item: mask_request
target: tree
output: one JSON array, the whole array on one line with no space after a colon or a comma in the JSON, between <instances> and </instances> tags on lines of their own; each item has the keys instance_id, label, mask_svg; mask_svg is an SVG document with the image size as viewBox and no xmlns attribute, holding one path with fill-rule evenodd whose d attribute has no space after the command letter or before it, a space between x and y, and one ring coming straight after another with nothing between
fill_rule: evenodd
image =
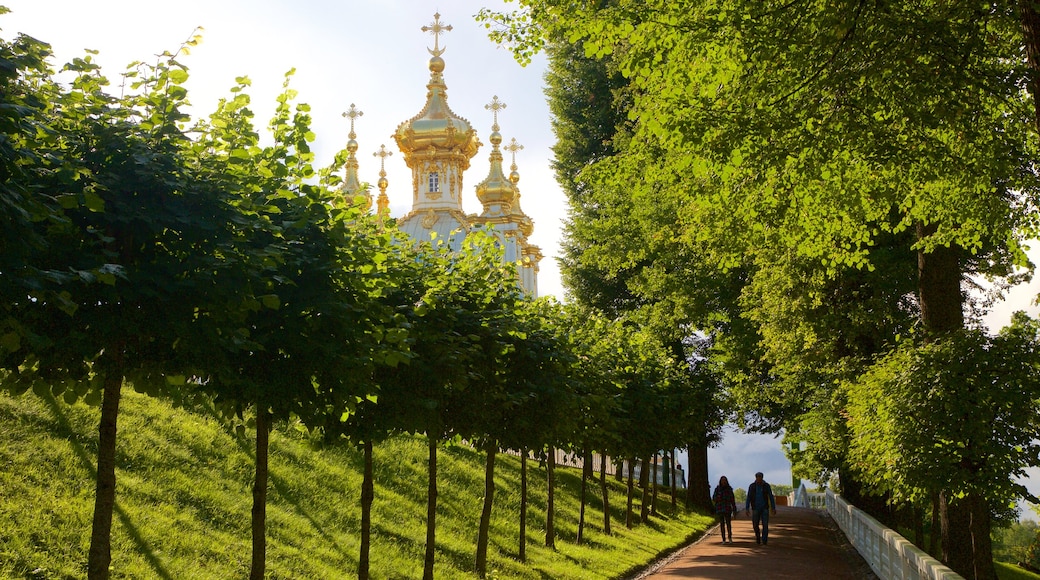
<instances>
[{"instance_id":1,"label":"tree","mask_svg":"<svg viewBox=\"0 0 1040 580\"><path fill-rule=\"evenodd\" d=\"M965 272L1006 277L1012 264L1026 264L1019 242L1035 233L1037 189L1031 162L1036 148L1032 105L1020 87L1027 86L1017 6L932 3L909 5L797 2L797 6L739 2L721 7L713 3L612 3L564 8L556 3L531 1L525 22L542 26L525 30L584 42L589 55L609 55L633 86L634 102L628 117L638 122L625 152L601 167L606 180L631 187L635 206L660 205L662 194L674 199L683 227L676 235L690 245L706 241L712 259L722 271L743 265L761 249L774 247L815 264L822 275L832 277L842 267L871 269L870 250L880 238L909 232L921 267L917 295L923 330L936 338L963 326L961 282ZM954 522L944 543L947 563L966 575L993 577L984 537L989 526L974 497L944 509ZM974 528L957 519L971 511ZM524 27L510 29L524 43ZM538 37L519 52L541 43Z\"/></svg>"},{"instance_id":2,"label":"tree","mask_svg":"<svg viewBox=\"0 0 1040 580\"><path fill-rule=\"evenodd\" d=\"M20 76L13 106L20 130L34 127L34 133L12 133L7 143L26 154L17 162L6 192L30 192L35 200L16 209L32 223L34 247L10 273L29 274L17 281L9 313L18 337L5 340L4 366L15 375L15 390L32 387L72 401L81 398L101 406L96 494L87 569L89 578L108 578L111 558L110 536L115 494L116 441L119 406L124 382L153 395L182 385L186 368L178 348L193 338L192 322L208 291L210 272L217 262L217 248L226 243L235 214L227 196L187 161L192 144L183 129L186 68L167 52L152 67L137 63L125 78L134 80L125 95L117 99L103 92L107 82L89 55L64 67L76 76L68 89L56 83L35 58L43 53L25 39L10 71ZM198 42L194 36L182 48Z\"/></svg>"},{"instance_id":3,"label":"tree","mask_svg":"<svg viewBox=\"0 0 1040 580\"><path fill-rule=\"evenodd\" d=\"M236 195L236 205L245 217L235 242L224 254L228 266L219 271L217 283L234 290L233 296L222 295L198 316L198 325L216 330L211 343L199 343L198 372L220 406L241 418L248 409L255 410L256 460L252 517L253 548L251 578L263 578L266 566L266 508L268 437L273 421L297 418L312 429L328 425L328 415L349 413L359 401L374 395L373 383L355 377L370 377L376 364L396 364L403 356L402 335L391 310L377 299L397 282L389 269L392 240L376 220L351 200L338 199L329 181L330 167L315 184L309 141L313 139L307 105L290 106L297 93L288 87L289 71L270 126L274 143L260 148L245 90L249 79L240 78L231 98L222 100L217 111L201 129L197 150L207 152L199 162Z\"/></svg>"},{"instance_id":4,"label":"tree","mask_svg":"<svg viewBox=\"0 0 1040 580\"><path fill-rule=\"evenodd\" d=\"M1008 497L1034 498L1016 479L1023 477L1027 468L1037 465L1037 427L1034 420L1040 400L1040 323L1020 312L1013 317L1012 324L994 338L979 331L966 331L921 344L907 343L884 358L850 386L849 422L854 466L868 481L906 503L929 496L940 489L960 489L984 498L987 512L1006 504ZM944 480L935 481L937 472Z\"/></svg>"}]
</instances>

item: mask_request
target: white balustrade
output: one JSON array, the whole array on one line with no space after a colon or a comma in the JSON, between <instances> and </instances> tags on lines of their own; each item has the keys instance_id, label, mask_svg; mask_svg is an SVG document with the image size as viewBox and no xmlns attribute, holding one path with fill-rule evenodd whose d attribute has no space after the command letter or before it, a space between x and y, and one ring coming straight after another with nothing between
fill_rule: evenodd
<instances>
[{"instance_id":1,"label":"white balustrade","mask_svg":"<svg viewBox=\"0 0 1040 580\"><path fill-rule=\"evenodd\" d=\"M808 508L812 502L810 496L817 495L825 497L826 509L852 544L871 567L875 574L882 580L964 580L961 576L911 543L896 532L882 525L878 521L828 489L825 494L807 494L803 484L795 494L795 506L803 500Z\"/></svg>"}]
</instances>

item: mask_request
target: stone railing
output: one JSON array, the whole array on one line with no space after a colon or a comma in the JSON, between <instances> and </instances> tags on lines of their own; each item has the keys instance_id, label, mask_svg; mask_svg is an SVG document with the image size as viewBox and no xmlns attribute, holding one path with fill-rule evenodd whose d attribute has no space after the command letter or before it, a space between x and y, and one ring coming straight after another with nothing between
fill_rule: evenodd
<instances>
[{"instance_id":1,"label":"stone railing","mask_svg":"<svg viewBox=\"0 0 1040 580\"><path fill-rule=\"evenodd\" d=\"M963 580L963 577L915 546L896 532L882 525L875 519L849 503L828 489L825 494L826 509L855 548L881 580ZM803 485L799 491L805 490Z\"/></svg>"}]
</instances>

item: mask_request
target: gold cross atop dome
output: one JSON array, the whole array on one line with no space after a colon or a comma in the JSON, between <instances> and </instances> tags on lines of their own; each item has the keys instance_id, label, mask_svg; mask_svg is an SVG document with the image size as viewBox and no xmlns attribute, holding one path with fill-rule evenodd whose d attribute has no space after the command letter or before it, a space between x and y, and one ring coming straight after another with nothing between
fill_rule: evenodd
<instances>
[{"instance_id":1,"label":"gold cross atop dome","mask_svg":"<svg viewBox=\"0 0 1040 580\"><path fill-rule=\"evenodd\" d=\"M357 109L355 104L351 103L349 111L342 113L342 116L350 119L350 132L348 136L351 140L356 138L354 127L354 123L357 118L363 116L363 112Z\"/></svg>"},{"instance_id":2,"label":"gold cross atop dome","mask_svg":"<svg viewBox=\"0 0 1040 580\"><path fill-rule=\"evenodd\" d=\"M381 145L379 151L373 153L373 156L381 158L381 163L380 176L385 176L385 171L384 167L385 159L393 154L393 152L386 149L385 145Z\"/></svg>"},{"instance_id":3,"label":"gold cross atop dome","mask_svg":"<svg viewBox=\"0 0 1040 580\"><path fill-rule=\"evenodd\" d=\"M517 152L524 149L523 145L517 142L516 138L512 138L510 144L502 148L508 151L512 154L512 165L511 169L515 171L517 168L515 158Z\"/></svg>"},{"instance_id":4,"label":"gold cross atop dome","mask_svg":"<svg viewBox=\"0 0 1040 580\"><path fill-rule=\"evenodd\" d=\"M438 11L434 16L434 21L427 26L424 26L420 29L424 32L428 32L432 33L435 39L435 45L434 49L428 49L431 55L436 56L440 56L445 50L439 47L439 35L444 31L452 31L452 25L443 25L440 21L440 15Z\"/></svg>"},{"instance_id":5,"label":"gold cross atop dome","mask_svg":"<svg viewBox=\"0 0 1040 580\"><path fill-rule=\"evenodd\" d=\"M491 103L485 105L485 109L492 111L494 122L491 130L498 132L500 128L498 124L497 117L499 111L506 108L507 105L499 100L496 94L493 98Z\"/></svg>"}]
</instances>

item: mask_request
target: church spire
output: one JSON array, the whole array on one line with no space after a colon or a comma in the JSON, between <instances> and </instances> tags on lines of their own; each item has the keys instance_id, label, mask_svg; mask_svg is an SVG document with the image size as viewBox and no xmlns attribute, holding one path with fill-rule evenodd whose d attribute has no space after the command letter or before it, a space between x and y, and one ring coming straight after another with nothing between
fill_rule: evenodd
<instances>
[{"instance_id":1,"label":"church spire","mask_svg":"<svg viewBox=\"0 0 1040 580\"><path fill-rule=\"evenodd\" d=\"M513 184L515 195L514 199L511 205L511 216L518 226L525 239L533 233L533 223L530 217L523 212L520 205L521 195L518 185L520 177L516 160L516 153L524 149L523 145L519 144L515 138L512 138L510 144L504 147L505 150L511 153L511 164L509 177L509 181Z\"/></svg>"},{"instance_id":2,"label":"church spire","mask_svg":"<svg viewBox=\"0 0 1040 580\"><path fill-rule=\"evenodd\" d=\"M503 156L499 147L502 141L502 136L499 132L498 112L506 108L506 104L500 101L496 94L488 105L484 108L493 112L492 132L489 138L493 148L490 157L490 168L488 177L476 186L476 193L478 198L484 206L484 211L480 216L485 219L491 219L502 218L509 215L515 195L515 190L512 183L505 176L502 167Z\"/></svg>"},{"instance_id":3,"label":"church spire","mask_svg":"<svg viewBox=\"0 0 1040 580\"><path fill-rule=\"evenodd\" d=\"M379 150L372 155L380 158L380 164L379 179L377 184L380 191L377 201L377 214L385 217L389 215L389 199L386 193L386 189L388 185L388 181L386 178L385 163L385 159L392 155L392 151L387 151L385 145L381 145Z\"/></svg>"},{"instance_id":4,"label":"church spire","mask_svg":"<svg viewBox=\"0 0 1040 580\"><path fill-rule=\"evenodd\" d=\"M469 228L462 204L462 176L481 145L475 131L467 120L455 114L449 107L447 101L447 90L443 75L445 62L441 55L446 51L439 43L441 34L453 29L440 21L440 14L436 12L433 23L422 27L422 31L434 34L435 46L428 50L431 55L428 66L430 73L425 106L417 115L399 125L394 134L395 139L407 165L412 171L413 206L410 212L398 221L399 227L415 239L428 240L433 233L443 239L450 238L452 232Z\"/></svg>"},{"instance_id":5,"label":"church spire","mask_svg":"<svg viewBox=\"0 0 1040 580\"><path fill-rule=\"evenodd\" d=\"M347 145L348 157L345 164L346 174L341 188L347 201L351 203L359 202L362 195L366 200L366 209L370 209L372 202L370 194L366 191L362 193L360 183L358 179L358 170L359 166L356 156L358 147L354 124L356 119L364 114L352 103L349 110L343 113L342 116L350 119L350 131L348 135L349 139Z\"/></svg>"}]
</instances>

